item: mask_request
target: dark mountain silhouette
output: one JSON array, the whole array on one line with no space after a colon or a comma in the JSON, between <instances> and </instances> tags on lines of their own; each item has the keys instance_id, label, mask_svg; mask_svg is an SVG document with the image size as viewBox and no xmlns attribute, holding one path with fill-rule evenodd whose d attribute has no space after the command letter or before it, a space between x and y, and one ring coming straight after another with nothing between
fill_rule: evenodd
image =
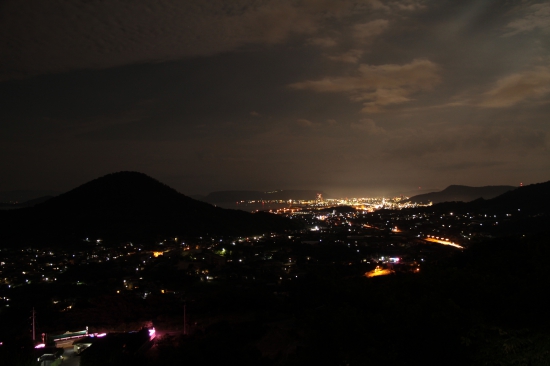
<instances>
[{"instance_id":1,"label":"dark mountain silhouette","mask_svg":"<svg viewBox=\"0 0 550 366\"><path fill-rule=\"evenodd\" d=\"M215 203L232 202L254 200L287 200L291 199L296 200L313 200L317 198L317 194L325 195L322 191L308 190L278 190L269 192L255 191L218 191L209 193L204 199L206 202Z\"/></svg>"},{"instance_id":2,"label":"dark mountain silhouette","mask_svg":"<svg viewBox=\"0 0 550 366\"><path fill-rule=\"evenodd\" d=\"M419 187L419 189L403 191L405 190L398 191L394 191L387 195L385 196L392 197L398 197L402 196L411 197L430 193L437 192L441 191L441 188L423 188Z\"/></svg>"},{"instance_id":3,"label":"dark mountain silhouette","mask_svg":"<svg viewBox=\"0 0 550 366\"><path fill-rule=\"evenodd\" d=\"M224 235L247 235L291 228L291 221L281 217L264 213L253 214L242 211L221 209L188 197L144 174L135 172L118 172L96 179L70 191L33 207L0 212L3 225L0 235L0 245L15 243L43 244L64 241L81 240L86 237L119 240L147 241L157 238L176 237L191 237L209 234Z\"/></svg>"},{"instance_id":4,"label":"dark mountain silhouette","mask_svg":"<svg viewBox=\"0 0 550 366\"><path fill-rule=\"evenodd\" d=\"M531 214L541 212L550 212L550 180L548 182L533 184L517 188L492 199L487 201L484 205L494 210L504 210L516 209Z\"/></svg>"},{"instance_id":5,"label":"dark mountain silhouette","mask_svg":"<svg viewBox=\"0 0 550 366\"><path fill-rule=\"evenodd\" d=\"M496 197L506 192L513 190L518 187L508 186L492 186L474 187L458 185L451 185L442 191L429 193L413 196L409 200L414 203L426 203L430 202L434 203L458 201L469 202L478 199L478 198L489 199Z\"/></svg>"}]
</instances>

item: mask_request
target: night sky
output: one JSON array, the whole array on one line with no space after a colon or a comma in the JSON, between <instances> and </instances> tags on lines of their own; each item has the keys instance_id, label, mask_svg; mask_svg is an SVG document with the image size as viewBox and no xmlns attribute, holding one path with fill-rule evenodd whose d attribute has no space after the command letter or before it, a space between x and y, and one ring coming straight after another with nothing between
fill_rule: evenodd
<instances>
[{"instance_id":1,"label":"night sky","mask_svg":"<svg viewBox=\"0 0 550 366\"><path fill-rule=\"evenodd\" d=\"M186 194L203 194L218 190L320 189L332 196L360 196L414 191L420 187L442 189L451 184L514 186L550 180L550 3L545 1L345 0L139 0L1 0L0 5L0 191L20 189L45 189L63 192L105 174L123 170L141 171Z\"/></svg>"}]
</instances>

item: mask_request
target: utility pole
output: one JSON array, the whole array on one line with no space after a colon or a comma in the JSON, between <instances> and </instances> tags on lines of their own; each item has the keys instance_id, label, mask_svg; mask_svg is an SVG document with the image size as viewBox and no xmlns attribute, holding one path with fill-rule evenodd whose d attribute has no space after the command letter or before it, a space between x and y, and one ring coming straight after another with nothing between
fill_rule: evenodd
<instances>
[{"instance_id":1,"label":"utility pole","mask_svg":"<svg viewBox=\"0 0 550 366\"><path fill-rule=\"evenodd\" d=\"M35 320L35 310L33 306L32 313L32 337L34 343L36 340Z\"/></svg>"}]
</instances>

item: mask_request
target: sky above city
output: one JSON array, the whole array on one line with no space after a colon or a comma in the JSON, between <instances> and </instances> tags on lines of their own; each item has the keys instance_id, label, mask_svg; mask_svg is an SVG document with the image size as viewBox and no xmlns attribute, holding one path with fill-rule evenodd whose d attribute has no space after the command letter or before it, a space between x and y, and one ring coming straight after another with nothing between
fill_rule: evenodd
<instances>
[{"instance_id":1,"label":"sky above city","mask_svg":"<svg viewBox=\"0 0 550 366\"><path fill-rule=\"evenodd\" d=\"M0 190L40 189L64 192L97 177L117 171L141 171L188 195L227 190L316 189L333 196L359 196L413 192L419 188L442 189L454 183L473 186L530 184L550 180L550 3L545 1L479 0L207 0L72 0L3 0L0 4Z\"/></svg>"}]
</instances>

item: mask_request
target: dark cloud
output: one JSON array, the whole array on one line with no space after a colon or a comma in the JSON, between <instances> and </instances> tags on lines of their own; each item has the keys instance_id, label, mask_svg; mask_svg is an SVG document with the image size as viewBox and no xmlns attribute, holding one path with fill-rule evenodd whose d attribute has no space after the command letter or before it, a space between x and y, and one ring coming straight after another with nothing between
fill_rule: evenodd
<instances>
[{"instance_id":1,"label":"dark cloud","mask_svg":"<svg viewBox=\"0 0 550 366\"><path fill-rule=\"evenodd\" d=\"M230 51L248 43L280 43L293 33L306 34L314 32L317 26L316 13L313 6L296 6L292 1L231 1L178 1L174 0L129 2L120 0L108 1L55 1L9 0L3 3L4 17L0 58L1 79L47 72L57 72L85 68L105 68L140 62L158 62L194 56L209 55Z\"/></svg>"},{"instance_id":2,"label":"dark cloud","mask_svg":"<svg viewBox=\"0 0 550 366\"><path fill-rule=\"evenodd\" d=\"M49 189L62 191L109 172L120 170L138 170L165 181L185 193L207 193L212 190L301 188L322 189L335 194L386 192L421 186L504 184L537 182L549 179L550 161L550 46L547 1L324 0L150 1L74 1L4 0L0 12L0 96L3 102L0 123L0 189Z\"/></svg>"},{"instance_id":3,"label":"dark cloud","mask_svg":"<svg viewBox=\"0 0 550 366\"><path fill-rule=\"evenodd\" d=\"M363 64L359 66L357 75L341 77L328 77L318 80L298 82L289 86L294 89L312 90L319 92L348 93L353 101L363 102L363 111L369 113L378 112L385 106L404 103L411 100L410 96L417 91L430 90L440 82L437 65L428 60L417 59L408 64L402 65L389 64L383 65L371 65Z\"/></svg>"},{"instance_id":4,"label":"dark cloud","mask_svg":"<svg viewBox=\"0 0 550 366\"><path fill-rule=\"evenodd\" d=\"M365 132L370 135L375 135L384 134L387 132L382 128L377 126L375 122L376 121L374 121L370 119L362 119L356 123L352 123L351 126L352 129Z\"/></svg>"},{"instance_id":5,"label":"dark cloud","mask_svg":"<svg viewBox=\"0 0 550 366\"><path fill-rule=\"evenodd\" d=\"M536 30L540 30L545 33L550 32L550 4L546 3L539 3L530 5L524 9L524 16L515 19L506 25L509 31L505 36L511 36L522 33L530 32Z\"/></svg>"},{"instance_id":6,"label":"dark cloud","mask_svg":"<svg viewBox=\"0 0 550 366\"><path fill-rule=\"evenodd\" d=\"M228 2L223 0L202 1L198 0L181 1L173 0L127 2L123 0L103 1L97 0L53 1L29 0L4 0L2 8L2 21L0 37L0 80L44 73L59 72L87 68L106 68L135 63L168 61L197 56L207 56L235 50L247 44L275 44L283 42L293 35L312 35L318 33L327 21L366 13L375 9L384 10L386 14L396 11L412 11L418 6L412 1L393 1L386 4L376 1L346 0L339 2L324 0L297 1L293 0L241 0ZM354 26L356 38L368 39L382 32L387 25L386 20L376 20ZM329 38L319 39L313 43L330 44Z\"/></svg>"},{"instance_id":7,"label":"dark cloud","mask_svg":"<svg viewBox=\"0 0 550 366\"><path fill-rule=\"evenodd\" d=\"M534 156L541 152L550 152L550 134L542 130L537 130L527 127L482 126L465 124L458 126L447 124L434 129L426 128L412 130L408 129L397 130L392 133L386 149L393 157L400 159L415 159L419 157L433 158L439 156L447 156L464 154L488 156L507 156L511 154L528 153Z\"/></svg>"},{"instance_id":8,"label":"dark cloud","mask_svg":"<svg viewBox=\"0 0 550 366\"><path fill-rule=\"evenodd\" d=\"M310 121L306 119L301 118L303 119L298 119L296 122L301 125L304 126L308 127L313 126L313 122Z\"/></svg>"},{"instance_id":9,"label":"dark cloud","mask_svg":"<svg viewBox=\"0 0 550 366\"><path fill-rule=\"evenodd\" d=\"M524 101L528 100L537 102L541 100L548 101L548 96L550 93L550 69L547 67L537 67L535 69L506 76L498 80L495 84L495 86L483 94L479 106L484 107L496 108L513 106Z\"/></svg>"}]
</instances>

